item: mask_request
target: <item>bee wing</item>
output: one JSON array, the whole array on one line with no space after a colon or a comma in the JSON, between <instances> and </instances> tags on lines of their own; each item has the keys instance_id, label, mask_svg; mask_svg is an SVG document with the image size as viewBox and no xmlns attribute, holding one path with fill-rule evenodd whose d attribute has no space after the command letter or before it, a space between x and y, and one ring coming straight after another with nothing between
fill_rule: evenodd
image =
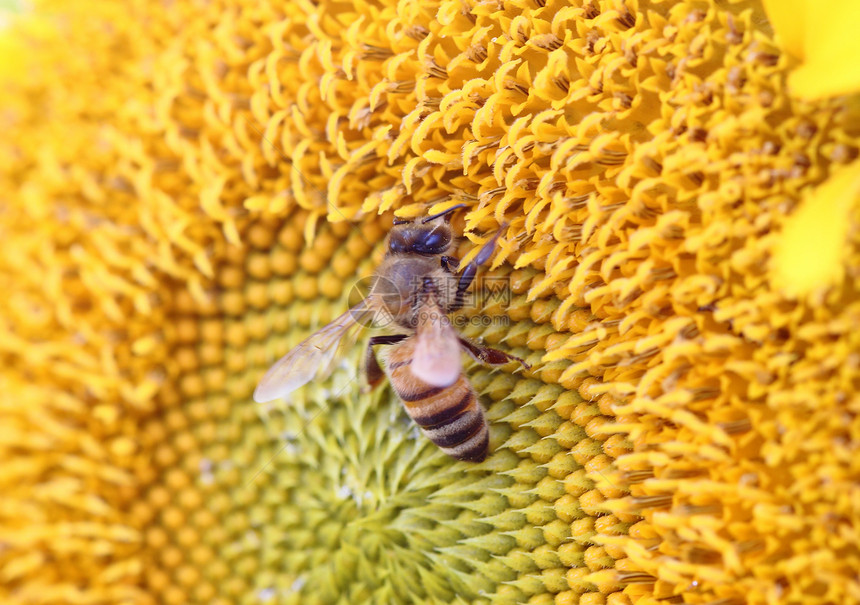
<instances>
[{"instance_id":1,"label":"bee wing","mask_svg":"<svg viewBox=\"0 0 860 605\"><path fill-rule=\"evenodd\" d=\"M462 368L460 344L456 333L448 318L431 297L424 305L418 317L417 338L411 369L413 375L432 386L445 387L454 383L460 375Z\"/></svg>"},{"instance_id":2,"label":"bee wing","mask_svg":"<svg viewBox=\"0 0 860 605\"><path fill-rule=\"evenodd\" d=\"M261 379L253 394L253 398L258 404L281 398L306 384L316 377L325 377L329 372L342 339L356 327L368 311L366 305L360 304L352 308L298 344L272 366Z\"/></svg>"}]
</instances>

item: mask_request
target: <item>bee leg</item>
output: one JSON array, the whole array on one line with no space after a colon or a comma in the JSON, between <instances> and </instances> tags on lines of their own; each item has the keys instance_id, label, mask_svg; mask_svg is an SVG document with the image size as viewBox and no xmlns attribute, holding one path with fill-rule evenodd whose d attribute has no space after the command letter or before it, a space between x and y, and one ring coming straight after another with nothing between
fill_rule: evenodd
<instances>
[{"instance_id":1,"label":"bee leg","mask_svg":"<svg viewBox=\"0 0 860 605\"><path fill-rule=\"evenodd\" d=\"M368 346L366 350L365 359L365 372L367 383L367 387L362 391L367 392L372 391L381 381L385 375L378 362L371 346Z\"/></svg>"},{"instance_id":2,"label":"bee leg","mask_svg":"<svg viewBox=\"0 0 860 605\"><path fill-rule=\"evenodd\" d=\"M471 342L463 337L459 337L460 344L475 360L488 365L502 365L511 361L516 361L520 363L524 369L530 369L531 366L522 359L499 350L488 347L484 347Z\"/></svg>"},{"instance_id":3,"label":"bee leg","mask_svg":"<svg viewBox=\"0 0 860 605\"><path fill-rule=\"evenodd\" d=\"M441 256L441 267L450 273L454 273L458 269L459 265L459 259L449 256Z\"/></svg>"},{"instance_id":4,"label":"bee leg","mask_svg":"<svg viewBox=\"0 0 860 605\"><path fill-rule=\"evenodd\" d=\"M376 336L370 338L366 350L364 362L365 370L368 386L367 390L368 392L377 386L385 375L379 364L373 349L374 345L387 344L394 344L405 339L407 335L393 335L389 336Z\"/></svg>"},{"instance_id":5,"label":"bee leg","mask_svg":"<svg viewBox=\"0 0 860 605\"><path fill-rule=\"evenodd\" d=\"M490 259L495 249L496 243L503 230L508 225L503 225L493 237L483 245L475 257L465 268L460 276L453 304L448 310L449 313L462 308L465 301L465 293L471 285L475 278L479 267L484 263Z\"/></svg>"}]
</instances>

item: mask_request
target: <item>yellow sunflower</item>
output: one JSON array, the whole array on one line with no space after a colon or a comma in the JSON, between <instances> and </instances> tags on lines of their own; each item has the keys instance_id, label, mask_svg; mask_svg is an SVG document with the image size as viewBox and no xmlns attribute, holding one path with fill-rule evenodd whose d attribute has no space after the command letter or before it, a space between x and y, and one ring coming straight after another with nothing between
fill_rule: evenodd
<instances>
[{"instance_id":1,"label":"yellow sunflower","mask_svg":"<svg viewBox=\"0 0 860 605\"><path fill-rule=\"evenodd\" d=\"M358 603L623 605L637 603L860 603L860 285L858 136L857 11L851 3L766 2L777 34L760 2L609 0L243 1L43 0L2 17L0 51L0 601L13 604ZM491 420L491 455L481 464L454 462L418 433L389 387L363 393L359 346L344 356L334 374L268 406L255 405L250 394L269 364L347 308L351 286L375 269L393 216L418 216L465 203L455 222L465 263L484 239L507 223L487 275L505 284L465 313L463 334L525 358L533 369L466 367Z\"/></svg>"}]
</instances>

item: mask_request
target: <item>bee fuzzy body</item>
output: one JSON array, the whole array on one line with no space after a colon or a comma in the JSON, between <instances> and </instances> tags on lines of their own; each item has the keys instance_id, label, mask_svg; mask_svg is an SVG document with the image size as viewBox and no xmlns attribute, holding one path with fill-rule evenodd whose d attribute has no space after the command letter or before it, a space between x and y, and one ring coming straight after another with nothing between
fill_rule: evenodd
<instances>
[{"instance_id":1,"label":"bee fuzzy body","mask_svg":"<svg viewBox=\"0 0 860 605\"><path fill-rule=\"evenodd\" d=\"M483 461L487 455L489 444L488 423L473 387L462 373L451 386L443 387L430 385L415 376L410 369L414 355L415 339L411 337L389 348L387 362L387 373L392 386L410 416L421 429L424 434L447 454L458 460L477 462Z\"/></svg>"}]
</instances>

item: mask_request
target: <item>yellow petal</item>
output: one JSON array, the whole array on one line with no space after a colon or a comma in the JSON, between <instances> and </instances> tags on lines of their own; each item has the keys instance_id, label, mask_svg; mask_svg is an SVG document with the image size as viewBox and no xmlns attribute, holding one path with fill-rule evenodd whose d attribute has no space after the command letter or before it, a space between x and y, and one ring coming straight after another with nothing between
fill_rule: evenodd
<instances>
[{"instance_id":1,"label":"yellow petal","mask_svg":"<svg viewBox=\"0 0 860 605\"><path fill-rule=\"evenodd\" d=\"M806 196L797 210L787 219L774 253L772 269L774 284L795 295L803 295L820 288L836 284L842 277L849 247L850 213L855 206L860 195L860 160L838 172Z\"/></svg>"},{"instance_id":2,"label":"yellow petal","mask_svg":"<svg viewBox=\"0 0 860 605\"><path fill-rule=\"evenodd\" d=\"M789 77L789 85L794 94L807 99L818 99L860 91L860 63L856 59L860 54L860 37L857 32L860 21L860 4L854 0L832 0L824 3L807 0L765 0L765 7L777 34L777 38L785 51L801 59L802 63Z\"/></svg>"},{"instance_id":3,"label":"yellow petal","mask_svg":"<svg viewBox=\"0 0 860 605\"><path fill-rule=\"evenodd\" d=\"M805 0L763 0L764 7L776 33L776 39L784 50L798 58L804 58L804 44L806 4Z\"/></svg>"}]
</instances>

